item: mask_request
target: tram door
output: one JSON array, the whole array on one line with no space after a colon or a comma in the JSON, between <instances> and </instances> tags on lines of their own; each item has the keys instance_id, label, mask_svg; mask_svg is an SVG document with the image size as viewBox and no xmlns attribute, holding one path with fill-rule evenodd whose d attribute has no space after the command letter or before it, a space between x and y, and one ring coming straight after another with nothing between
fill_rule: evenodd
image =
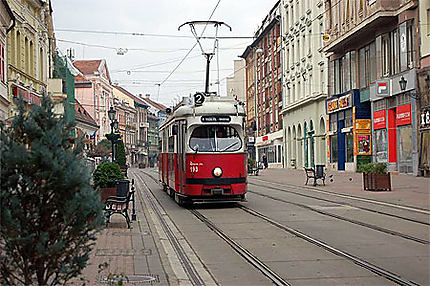
<instances>
[{"instance_id":1,"label":"tram door","mask_svg":"<svg viewBox=\"0 0 430 286\"><path fill-rule=\"evenodd\" d=\"M185 129L186 125L184 121L179 121L178 124L178 130L177 151L177 161L176 159L177 164L176 168L178 171L178 179L177 190L179 193L183 193L183 188L185 177L185 148L186 144L185 139L186 138L185 133Z\"/></svg>"}]
</instances>

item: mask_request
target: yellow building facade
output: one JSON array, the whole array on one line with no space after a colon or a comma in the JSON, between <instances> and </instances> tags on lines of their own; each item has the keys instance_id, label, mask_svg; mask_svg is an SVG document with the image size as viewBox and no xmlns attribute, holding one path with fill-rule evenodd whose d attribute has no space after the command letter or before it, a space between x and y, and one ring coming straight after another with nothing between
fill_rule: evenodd
<instances>
[{"instance_id":1,"label":"yellow building facade","mask_svg":"<svg viewBox=\"0 0 430 286\"><path fill-rule=\"evenodd\" d=\"M13 102L14 97L22 96L27 104L40 104L42 94L47 90L48 80L52 72L52 55L55 48L55 40L53 39L52 16L50 1L34 0L8 0L8 4L13 12L16 19L16 24L14 28L8 35L8 85L10 102ZM13 116L13 106L9 110L9 116Z\"/></svg>"}]
</instances>

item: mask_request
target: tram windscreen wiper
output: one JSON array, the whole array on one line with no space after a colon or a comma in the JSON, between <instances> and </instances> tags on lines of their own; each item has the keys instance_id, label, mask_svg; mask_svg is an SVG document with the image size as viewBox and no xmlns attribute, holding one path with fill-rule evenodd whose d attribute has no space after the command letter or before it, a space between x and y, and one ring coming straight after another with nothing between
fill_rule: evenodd
<instances>
[{"instance_id":1,"label":"tram windscreen wiper","mask_svg":"<svg viewBox=\"0 0 430 286\"><path fill-rule=\"evenodd\" d=\"M220 152L226 151L232 147L238 144L239 142L240 141L237 141L233 142L233 143L229 145L225 148L219 151L222 151Z\"/></svg>"}]
</instances>

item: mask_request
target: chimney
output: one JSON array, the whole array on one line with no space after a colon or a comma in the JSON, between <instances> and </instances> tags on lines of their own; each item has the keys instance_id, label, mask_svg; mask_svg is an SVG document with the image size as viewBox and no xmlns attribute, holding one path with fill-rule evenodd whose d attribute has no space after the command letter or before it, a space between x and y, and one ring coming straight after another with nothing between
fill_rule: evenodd
<instances>
[{"instance_id":1,"label":"chimney","mask_svg":"<svg viewBox=\"0 0 430 286\"><path fill-rule=\"evenodd\" d=\"M145 96L148 100L150 98L150 94L146 94Z\"/></svg>"}]
</instances>

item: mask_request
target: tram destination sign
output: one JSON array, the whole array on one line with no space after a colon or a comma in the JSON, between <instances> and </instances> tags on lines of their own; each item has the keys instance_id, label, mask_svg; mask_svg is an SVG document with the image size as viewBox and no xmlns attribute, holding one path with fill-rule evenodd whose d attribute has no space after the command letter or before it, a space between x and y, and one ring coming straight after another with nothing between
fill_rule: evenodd
<instances>
[{"instance_id":1,"label":"tram destination sign","mask_svg":"<svg viewBox=\"0 0 430 286\"><path fill-rule=\"evenodd\" d=\"M231 120L230 116L202 116L201 119L202 122L230 122Z\"/></svg>"}]
</instances>

